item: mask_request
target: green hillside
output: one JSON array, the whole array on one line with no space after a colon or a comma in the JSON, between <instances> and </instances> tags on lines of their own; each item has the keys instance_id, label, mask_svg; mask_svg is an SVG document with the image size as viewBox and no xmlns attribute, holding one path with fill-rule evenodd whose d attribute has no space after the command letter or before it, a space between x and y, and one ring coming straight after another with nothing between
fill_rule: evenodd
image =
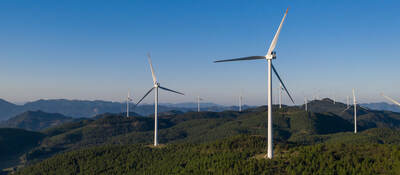
<instances>
[{"instance_id":1,"label":"green hillside","mask_svg":"<svg viewBox=\"0 0 400 175\"><path fill-rule=\"evenodd\" d=\"M119 115L108 115L96 120L87 120L70 123L42 131L50 136L45 138L40 146L28 154L27 158L30 159L38 157L49 156L62 150L68 150L104 144L126 144L143 143L148 144L153 142L154 121L153 118L145 117L131 117L127 118ZM233 111L217 112L190 112L182 114L176 114L160 116L159 123L159 127L160 143L186 142L193 143L201 143L242 134L257 135L265 135L266 131L265 112L265 108L262 107L241 113ZM285 109L274 111L275 140L284 141L288 139L293 135L308 134L323 134L347 131L351 131L351 124L345 120L332 114L323 114L307 113L294 108Z\"/></svg>"},{"instance_id":2,"label":"green hillside","mask_svg":"<svg viewBox=\"0 0 400 175\"><path fill-rule=\"evenodd\" d=\"M263 159L266 145L264 137L242 135L209 143L199 144L170 144L164 147L156 148L140 144L119 146L115 145L88 148L57 155L51 158L26 168L16 174L33 174L153 174L397 174L400 169L400 145L358 144L320 144L309 146L288 147L284 145L277 145L275 151L276 156L273 160Z\"/></svg>"},{"instance_id":3,"label":"green hillside","mask_svg":"<svg viewBox=\"0 0 400 175\"><path fill-rule=\"evenodd\" d=\"M396 128L400 127L400 113L393 112L389 111L381 111L369 109L362 108L357 105L357 112L358 130L364 130L377 127L382 128ZM348 110L344 111L348 105L341 103L336 102L335 105L332 100L327 98L322 100L315 100L308 103L308 107L311 112L316 113L332 113L352 123L354 122L354 108L350 107Z\"/></svg>"},{"instance_id":4,"label":"green hillside","mask_svg":"<svg viewBox=\"0 0 400 175\"><path fill-rule=\"evenodd\" d=\"M11 166L19 162L18 157L22 155L34 147L39 145L40 140L44 138L44 134L28 131L20 129L8 128L0 128L0 170Z\"/></svg>"},{"instance_id":5,"label":"green hillside","mask_svg":"<svg viewBox=\"0 0 400 175\"><path fill-rule=\"evenodd\" d=\"M357 134L353 134L353 122L337 112L332 108L327 108L328 112L307 112L299 107L291 107L285 106L281 109L274 108L273 114L275 143L286 149L302 146L311 146L315 144L357 144L361 143L372 144L398 144L400 139L399 132L400 125L396 123L399 113L395 113L369 110L362 114L363 119L359 121L364 128ZM133 116L128 118L123 114L103 114L91 119L84 119L55 126L41 131L45 136L38 145L26 152L20 159L29 164L51 157L57 154L106 145L149 145L153 144L154 118L150 117ZM189 112L185 113L170 111L159 116L159 142L163 145L180 145L184 144L195 145L215 142L240 135L256 137L266 137L266 106L250 109L240 112L235 111L213 112ZM334 107L340 108L342 104L338 103ZM369 123L363 126L362 122Z\"/></svg>"},{"instance_id":6,"label":"green hillside","mask_svg":"<svg viewBox=\"0 0 400 175\"><path fill-rule=\"evenodd\" d=\"M138 144L136 143L150 144L153 142L154 120L149 117L128 117L117 115L107 114L95 120L89 119L62 125L43 131L47 136L40 145L25 155L25 160L30 161L45 158L61 151L68 151L86 147L107 144ZM159 139L160 143L203 143L242 134L266 136L266 107L260 107L245 111L240 113L235 111L213 112L198 112L176 113L172 112L159 118ZM344 118L333 113L320 113L306 112L296 107L285 107L281 109L275 109L273 117L274 123L274 139L278 142L292 142L304 144L317 142L320 135L351 131L353 130L353 124Z\"/></svg>"}]
</instances>

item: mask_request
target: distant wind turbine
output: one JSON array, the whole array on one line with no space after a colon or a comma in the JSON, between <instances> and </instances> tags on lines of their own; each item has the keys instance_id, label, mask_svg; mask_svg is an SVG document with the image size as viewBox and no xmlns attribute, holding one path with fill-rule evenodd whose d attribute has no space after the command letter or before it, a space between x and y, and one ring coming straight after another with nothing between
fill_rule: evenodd
<instances>
[{"instance_id":1,"label":"distant wind turbine","mask_svg":"<svg viewBox=\"0 0 400 175\"><path fill-rule=\"evenodd\" d=\"M243 93L242 91L239 97L239 112L242 112L243 98Z\"/></svg>"},{"instance_id":2,"label":"distant wind turbine","mask_svg":"<svg viewBox=\"0 0 400 175\"><path fill-rule=\"evenodd\" d=\"M397 101L396 101L393 99L387 96L382 93L381 94L382 96L388 100L399 106L400 106L400 103Z\"/></svg>"},{"instance_id":3,"label":"distant wind turbine","mask_svg":"<svg viewBox=\"0 0 400 175\"><path fill-rule=\"evenodd\" d=\"M353 99L354 115L354 133L357 133L357 104L355 95L355 91L353 87L352 91L353 95ZM349 105L344 111L341 112L343 112L351 108L350 107Z\"/></svg>"},{"instance_id":4,"label":"distant wind turbine","mask_svg":"<svg viewBox=\"0 0 400 175\"><path fill-rule=\"evenodd\" d=\"M126 106L127 104L126 108L127 106L126 110L127 114L126 114L128 118L129 116L129 104L133 99L130 98L130 92L128 91L127 99L126 100Z\"/></svg>"},{"instance_id":5,"label":"distant wind turbine","mask_svg":"<svg viewBox=\"0 0 400 175\"><path fill-rule=\"evenodd\" d=\"M281 79L272 63L272 60L276 58L276 53L274 50L276 46L281 29L286 17L287 13L288 13L288 9L287 9L280 24L276 34L275 35L273 39L266 55L267 56L254 56L232 59L215 61L215 63L231 61L253 60L264 59L268 60L268 88L267 92L268 96L267 100L268 104L268 143L267 158L272 159L273 155L273 141L272 137L273 135L272 126L273 128L272 121L272 73L271 71L273 70L288 95L293 103L295 103L294 102L291 96L286 87Z\"/></svg>"},{"instance_id":6,"label":"distant wind turbine","mask_svg":"<svg viewBox=\"0 0 400 175\"><path fill-rule=\"evenodd\" d=\"M154 108L155 108L154 117L155 122L154 141L154 146L158 146L158 110L157 112L158 104L158 90L159 88L164 90L182 95L184 95L183 93L172 90L164 87L160 86L160 83L158 83L157 78L156 78L152 64L151 57L149 53L148 54L148 58L152 75L153 81L153 85L154 85L141 99L137 102L136 106L149 94L154 90L155 90Z\"/></svg>"},{"instance_id":7,"label":"distant wind turbine","mask_svg":"<svg viewBox=\"0 0 400 175\"><path fill-rule=\"evenodd\" d=\"M197 96L197 102L198 112L200 112L200 101L204 100L203 99L199 97L201 96Z\"/></svg>"}]
</instances>

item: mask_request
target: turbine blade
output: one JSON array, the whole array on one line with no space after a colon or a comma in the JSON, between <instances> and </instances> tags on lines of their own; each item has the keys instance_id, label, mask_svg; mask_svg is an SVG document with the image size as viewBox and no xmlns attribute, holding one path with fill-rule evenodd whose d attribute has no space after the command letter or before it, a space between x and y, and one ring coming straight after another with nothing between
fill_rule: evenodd
<instances>
[{"instance_id":1,"label":"turbine blade","mask_svg":"<svg viewBox=\"0 0 400 175\"><path fill-rule=\"evenodd\" d=\"M344 110L340 113L342 113L351 108L351 106L348 107Z\"/></svg>"},{"instance_id":2,"label":"turbine blade","mask_svg":"<svg viewBox=\"0 0 400 175\"><path fill-rule=\"evenodd\" d=\"M272 54L271 56L272 50L273 52L275 48L280 34L282 26L284 22L288 12L289 8L288 7L284 15L277 31L272 41L267 53L266 58L270 59L271 57L272 59Z\"/></svg>"},{"instance_id":3,"label":"turbine blade","mask_svg":"<svg viewBox=\"0 0 400 175\"><path fill-rule=\"evenodd\" d=\"M391 98L387 96L382 93L381 94L382 96L388 100L399 106L400 106L400 103Z\"/></svg>"},{"instance_id":4,"label":"turbine blade","mask_svg":"<svg viewBox=\"0 0 400 175\"><path fill-rule=\"evenodd\" d=\"M159 88L164 90L168 91L182 95L185 95L183 93L172 90L164 87L159 86Z\"/></svg>"},{"instance_id":5,"label":"turbine blade","mask_svg":"<svg viewBox=\"0 0 400 175\"><path fill-rule=\"evenodd\" d=\"M293 103L294 104L296 103L294 101L287 89L285 85L277 72L274 66L273 65L272 63L271 66L275 74L279 80L282 85L284 89L288 95L290 99Z\"/></svg>"},{"instance_id":6,"label":"turbine blade","mask_svg":"<svg viewBox=\"0 0 400 175\"><path fill-rule=\"evenodd\" d=\"M233 61L237 61L252 60L263 59L267 58L264 56L251 56L247 57L243 57L239 58L231 59L222 60L214 61L214 63L225 62Z\"/></svg>"},{"instance_id":7,"label":"turbine blade","mask_svg":"<svg viewBox=\"0 0 400 175\"><path fill-rule=\"evenodd\" d=\"M157 81L154 71L152 64L152 62L151 57L149 52L148 54L147 54L150 66L152 74L153 82L155 85Z\"/></svg>"},{"instance_id":8,"label":"turbine blade","mask_svg":"<svg viewBox=\"0 0 400 175\"><path fill-rule=\"evenodd\" d=\"M145 100L144 99L155 87L151 88L140 100L136 103L135 108L141 101Z\"/></svg>"}]
</instances>

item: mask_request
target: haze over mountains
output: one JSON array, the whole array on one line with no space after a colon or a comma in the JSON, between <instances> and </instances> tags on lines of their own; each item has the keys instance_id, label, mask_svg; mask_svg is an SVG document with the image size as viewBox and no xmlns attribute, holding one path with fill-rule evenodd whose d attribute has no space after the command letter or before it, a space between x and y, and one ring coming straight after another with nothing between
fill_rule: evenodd
<instances>
[{"instance_id":1,"label":"haze over mountains","mask_svg":"<svg viewBox=\"0 0 400 175\"><path fill-rule=\"evenodd\" d=\"M371 109L378 110L383 110L387 111L400 112L400 106L393 104L389 104L384 102L380 102L378 103L365 103L361 104L361 105Z\"/></svg>"},{"instance_id":2,"label":"haze over mountains","mask_svg":"<svg viewBox=\"0 0 400 175\"><path fill-rule=\"evenodd\" d=\"M103 113L119 113L126 112L126 103L105 101L97 100L93 101L85 100L69 100L63 99L41 100L30 102L23 105L17 105L6 101L0 98L0 121L3 120L3 121L27 111L38 111L38 110L49 113L57 113L74 118L79 118L84 117L88 118ZM159 112L165 112L174 110L184 112L193 111L197 111L197 103L187 102L185 103L179 103L175 104L171 103L161 103L159 107ZM396 112L400 112L400 107L392 104L383 102L379 103L369 103L359 104L361 105L374 110L383 110ZM201 111L209 111L218 112L226 110L238 110L238 106L225 106L213 103L201 103ZM141 115L146 116L154 113L154 109L152 104L147 104L141 105L134 109L134 104L131 104L131 110ZM250 106L244 105L242 109L247 109L255 106Z\"/></svg>"},{"instance_id":3,"label":"haze over mountains","mask_svg":"<svg viewBox=\"0 0 400 175\"><path fill-rule=\"evenodd\" d=\"M51 113L57 113L75 118L87 117L86 118L92 117L98 114L107 113L117 113L126 112L126 103L104 101L98 100L93 101L85 100L69 100L63 99L43 100L39 100L27 103L23 105L18 105L8 102L4 100L0 99L0 120L6 120L17 115L27 111L35 111L40 110L44 112ZM159 112L165 112L175 110L184 112L191 111L197 111L197 103L184 103L174 104L166 103L159 106ZM237 110L237 107L233 106L227 106L219 105L211 103L201 103L201 109L205 111L217 111L215 112L226 110ZM130 110L135 112L141 115L146 116L154 113L153 105L149 104L141 105L134 109L134 105L132 102ZM250 106L243 106L244 110Z\"/></svg>"}]
</instances>

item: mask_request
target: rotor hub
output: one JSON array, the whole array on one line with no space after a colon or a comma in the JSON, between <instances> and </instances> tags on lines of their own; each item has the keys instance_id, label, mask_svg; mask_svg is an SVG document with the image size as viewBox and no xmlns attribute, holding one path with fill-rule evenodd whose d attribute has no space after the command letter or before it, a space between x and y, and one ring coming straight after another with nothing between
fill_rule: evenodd
<instances>
[{"instance_id":1,"label":"rotor hub","mask_svg":"<svg viewBox=\"0 0 400 175\"><path fill-rule=\"evenodd\" d=\"M266 57L266 59L276 59L276 52L274 51L272 51L271 54Z\"/></svg>"}]
</instances>

